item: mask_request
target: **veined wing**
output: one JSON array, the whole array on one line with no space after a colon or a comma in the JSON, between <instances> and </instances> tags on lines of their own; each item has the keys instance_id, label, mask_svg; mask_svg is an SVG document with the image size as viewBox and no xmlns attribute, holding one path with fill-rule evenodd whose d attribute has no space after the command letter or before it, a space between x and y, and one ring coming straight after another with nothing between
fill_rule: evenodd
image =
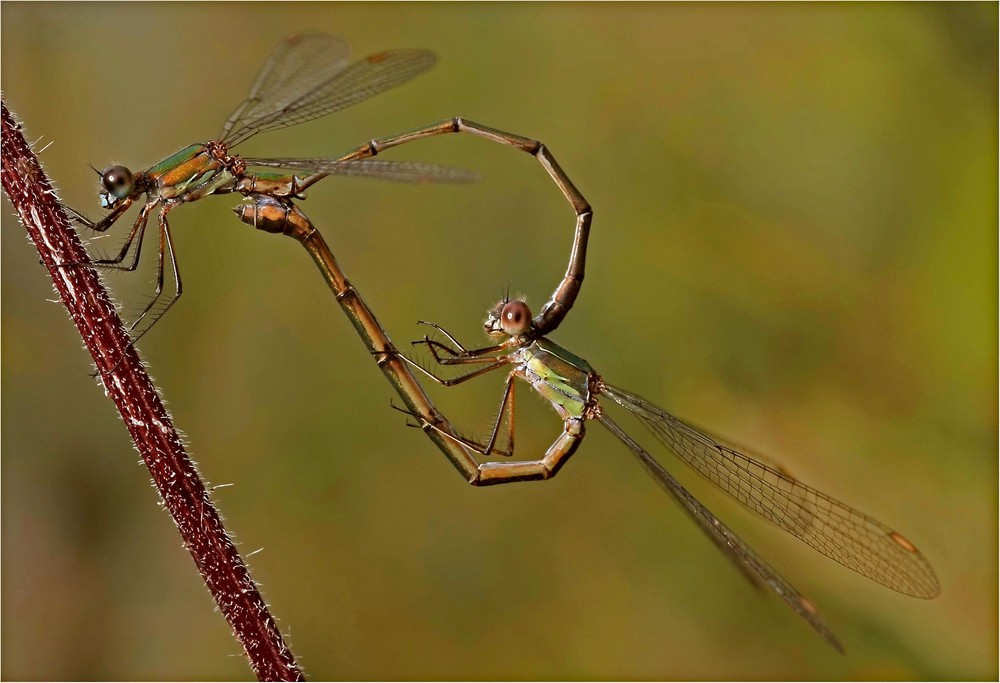
<instances>
[{"instance_id":1,"label":"veined wing","mask_svg":"<svg viewBox=\"0 0 1000 683\"><path fill-rule=\"evenodd\" d=\"M295 101L309 94L344 70L348 63L349 49L346 41L339 37L322 34L297 34L285 38L278 43L262 67L246 98L227 120L219 139L227 142L231 131L243 132L241 140L249 137L258 130L244 130L251 123L280 111Z\"/></svg>"},{"instance_id":2,"label":"veined wing","mask_svg":"<svg viewBox=\"0 0 1000 683\"><path fill-rule=\"evenodd\" d=\"M305 34L288 37L277 46L253 85L247 98L225 124L221 138L230 148L261 132L299 124L345 108L404 83L431 67L436 61L434 54L426 50L412 49L391 50L371 55L346 67L347 49L342 39L321 34Z\"/></svg>"},{"instance_id":3,"label":"veined wing","mask_svg":"<svg viewBox=\"0 0 1000 683\"><path fill-rule=\"evenodd\" d=\"M370 177L402 182L421 183L458 183L478 181L479 177L475 172L460 168L417 162L390 160L352 160L340 161L326 158L308 159L297 158L293 159L265 159L243 158L249 167L266 167L334 175Z\"/></svg>"},{"instance_id":4,"label":"veined wing","mask_svg":"<svg viewBox=\"0 0 1000 683\"><path fill-rule=\"evenodd\" d=\"M919 598L933 598L940 592L939 582L928 561L909 540L883 523L802 483L780 471L748 456L691 426L641 398L622 390L608 386L602 393L634 413L667 448L742 504L830 558L896 591Z\"/></svg>"},{"instance_id":5,"label":"veined wing","mask_svg":"<svg viewBox=\"0 0 1000 683\"><path fill-rule=\"evenodd\" d=\"M811 602L805 597L693 496L660 464L605 413L600 413L597 418L603 424L629 448L645 468L680 504L717 546L756 584L757 577L818 632L830 645L843 655L844 649Z\"/></svg>"}]
</instances>

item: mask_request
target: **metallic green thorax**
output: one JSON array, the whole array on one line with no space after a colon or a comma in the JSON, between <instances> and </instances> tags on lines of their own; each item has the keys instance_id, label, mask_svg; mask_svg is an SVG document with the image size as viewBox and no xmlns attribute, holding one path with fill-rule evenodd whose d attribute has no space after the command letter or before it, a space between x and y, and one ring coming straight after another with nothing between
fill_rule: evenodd
<instances>
[{"instance_id":1,"label":"metallic green thorax","mask_svg":"<svg viewBox=\"0 0 1000 683\"><path fill-rule=\"evenodd\" d=\"M514 372L533 385L537 392L550 402L564 419L571 418L581 418L591 399L590 384L591 377L595 374L589 363L546 338L540 338L529 345L518 350L515 354L517 362Z\"/></svg>"},{"instance_id":2,"label":"metallic green thorax","mask_svg":"<svg viewBox=\"0 0 1000 683\"><path fill-rule=\"evenodd\" d=\"M160 197L167 199L182 197L187 201L203 197L218 191L232 191L235 179L220 160L212 157L204 145L194 144L181 150L160 162L147 171L148 177L156 183L157 193Z\"/></svg>"}]
</instances>

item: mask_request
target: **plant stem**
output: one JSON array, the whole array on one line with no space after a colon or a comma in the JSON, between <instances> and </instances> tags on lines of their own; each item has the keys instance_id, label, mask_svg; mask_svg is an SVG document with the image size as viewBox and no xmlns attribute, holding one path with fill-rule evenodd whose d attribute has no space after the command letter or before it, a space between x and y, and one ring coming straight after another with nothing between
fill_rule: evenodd
<instances>
[{"instance_id":1,"label":"plant stem","mask_svg":"<svg viewBox=\"0 0 1000 683\"><path fill-rule=\"evenodd\" d=\"M89 262L87 255L20 128L4 101L2 105L2 187L14 206L96 364L105 387L152 476L153 482L210 592L241 643L258 680L303 680L303 675L279 631L246 566L230 538L195 467L186 452L157 391L133 347L109 295L93 268L82 266L61 267L57 264Z\"/></svg>"}]
</instances>

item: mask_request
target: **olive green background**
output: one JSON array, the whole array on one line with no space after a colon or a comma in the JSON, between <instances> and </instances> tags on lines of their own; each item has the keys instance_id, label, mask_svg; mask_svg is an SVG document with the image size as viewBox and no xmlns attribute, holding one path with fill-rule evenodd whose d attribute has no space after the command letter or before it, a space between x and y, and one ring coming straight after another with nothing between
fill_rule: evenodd
<instances>
[{"instance_id":1,"label":"olive green background","mask_svg":"<svg viewBox=\"0 0 1000 683\"><path fill-rule=\"evenodd\" d=\"M661 450L654 451L713 509L817 604L849 652L839 657L774 596L756 595L620 445L598 426L556 480L478 490L466 485L429 441L387 406L392 393L303 251L292 240L251 231L228 212L239 197L209 198L171 214L186 296L139 345L207 481L228 523L249 564L305 672L314 679L997 679L997 5L922 5L2 4L2 88L67 203L98 216L96 177L86 164L147 167L184 145L215 136L279 36L308 29L345 35L358 56L393 47L427 47L440 55L438 67L412 83L334 116L253 139L238 151L255 156L332 156L364 141L457 114L545 141L596 211L586 281L578 304L553 338L590 361L609 380L766 454L809 483L895 526L921 547L939 572L943 594L931 602L902 597L844 569L747 513ZM252 675L165 514L62 306L6 201L3 206L2 676L6 679L249 679ZM538 307L564 272L574 216L538 164L526 155L470 137L452 136L410 145L390 155L473 168L483 175L477 186L404 186L363 179L325 179L301 205L327 237L342 266L398 343L421 335L417 319L434 320L478 344L482 315L508 285ZM457 423L481 435L497 406L502 375L433 394ZM525 458L545 449L561 427L552 410L520 391L518 445ZM142 273L106 276L127 315L139 309L152 288L154 243L149 237ZM124 237L124 225L90 246L111 254Z\"/></svg>"}]
</instances>

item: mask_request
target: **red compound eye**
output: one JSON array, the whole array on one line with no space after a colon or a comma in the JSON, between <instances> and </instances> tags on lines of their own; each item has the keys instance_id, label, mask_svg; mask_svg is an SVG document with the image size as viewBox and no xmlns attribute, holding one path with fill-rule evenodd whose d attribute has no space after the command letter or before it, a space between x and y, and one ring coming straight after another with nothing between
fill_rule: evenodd
<instances>
[{"instance_id":1,"label":"red compound eye","mask_svg":"<svg viewBox=\"0 0 1000 683\"><path fill-rule=\"evenodd\" d=\"M500 317L501 326L504 332L509 335L514 336L523 334L530 329L531 319L531 313L530 309L524 301L512 301L504 305Z\"/></svg>"}]
</instances>

